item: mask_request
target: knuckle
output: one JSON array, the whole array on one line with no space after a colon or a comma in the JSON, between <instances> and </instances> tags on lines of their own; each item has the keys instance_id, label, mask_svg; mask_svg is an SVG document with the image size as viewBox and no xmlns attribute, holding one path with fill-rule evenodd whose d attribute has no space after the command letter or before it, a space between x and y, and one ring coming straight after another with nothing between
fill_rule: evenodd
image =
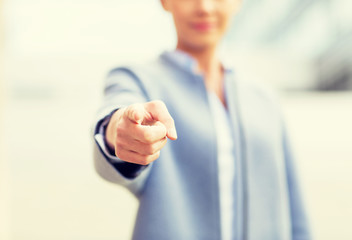
<instances>
[{"instance_id":1,"label":"knuckle","mask_svg":"<svg viewBox=\"0 0 352 240\"><path fill-rule=\"evenodd\" d=\"M149 158L147 157L149 156L143 156L140 160L140 164L143 165L147 165L151 162Z\"/></svg>"},{"instance_id":2,"label":"knuckle","mask_svg":"<svg viewBox=\"0 0 352 240\"><path fill-rule=\"evenodd\" d=\"M134 117L137 113L138 115L138 105L136 104L134 104L130 106L130 110L131 108L130 112L131 116L133 116Z\"/></svg>"},{"instance_id":3,"label":"knuckle","mask_svg":"<svg viewBox=\"0 0 352 240\"><path fill-rule=\"evenodd\" d=\"M160 151L159 151L156 153L152 154L143 156L141 159L140 164L145 165L147 165L156 160L160 155Z\"/></svg>"},{"instance_id":4,"label":"knuckle","mask_svg":"<svg viewBox=\"0 0 352 240\"><path fill-rule=\"evenodd\" d=\"M151 102L153 103L152 104L157 107L166 107L165 103L161 100L155 100Z\"/></svg>"},{"instance_id":5,"label":"knuckle","mask_svg":"<svg viewBox=\"0 0 352 240\"><path fill-rule=\"evenodd\" d=\"M124 117L128 117L128 116L132 110L133 106L132 108L132 105L130 105L124 108Z\"/></svg>"},{"instance_id":6,"label":"knuckle","mask_svg":"<svg viewBox=\"0 0 352 240\"><path fill-rule=\"evenodd\" d=\"M131 117L134 111L134 109L133 105L131 105L127 107L125 112L126 114L125 113L125 118L127 118Z\"/></svg>"},{"instance_id":7,"label":"knuckle","mask_svg":"<svg viewBox=\"0 0 352 240\"><path fill-rule=\"evenodd\" d=\"M143 137L146 142L151 142L152 140L152 133L149 131L144 131L143 133Z\"/></svg>"},{"instance_id":8,"label":"knuckle","mask_svg":"<svg viewBox=\"0 0 352 240\"><path fill-rule=\"evenodd\" d=\"M154 145L151 144L147 146L146 149L147 154L154 154L156 150Z\"/></svg>"},{"instance_id":9,"label":"knuckle","mask_svg":"<svg viewBox=\"0 0 352 240\"><path fill-rule=\"evenodd\" d=\"M132 105L127 106L125 110L125 115L126 117L131 116L133 115L131 114L134 114L137 108L137 104L130 104Z\"/></svg>"},{"instance_id":10,"label":"knuckle","mask_svg":"<svg viewBox=\"0 0 352 240\"><path fill-rule=\"evenodd\" d=\"M139 163L138 159L133 155L129 154L125 151L121 151L117 150L116 149L115 154L119 159L124 161L126 162L135 163Z\"/></svg>"},{"instance_id":11,"label":"knuckle","mask_svg":"<svg viewBox=\"0 0 352 240\"><path fill-rule=\"evenodd\" d=\"M158 150L158 152L151 155L148 155L147 160L150 162L154 161L160 156L160 152Z\"/></svg>"}]
</instances>

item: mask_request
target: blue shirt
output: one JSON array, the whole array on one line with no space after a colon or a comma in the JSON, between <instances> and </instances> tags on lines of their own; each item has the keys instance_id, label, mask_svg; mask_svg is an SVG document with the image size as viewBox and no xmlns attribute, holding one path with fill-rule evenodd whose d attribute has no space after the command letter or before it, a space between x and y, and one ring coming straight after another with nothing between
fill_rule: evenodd
<instances>
[{"instance_id":1,"label":"blue shirt","mask_svg":"<svg viewBox=\"0 0 352 240\"><path fill-rule=\"evenodd\" d=\"M96 170L105 179L125 186L136 195L140 202L133 239L221 239L220 209L218 155L214 122L212 118L208 95L204 82L203 76L195 71L195 61L187 55L174 52L166 52L157 59L148 63L115 68L106 79L104 100L97 114L95 137L100 131L102 124L113 110L138 102L143 102L159 99L164 101L174 119L178 135L178 140L169 142L163 149L159 159L146 167L123 162L109 157L98 140L94 146L94 157ZM310 239L308 226L295 173L294 162L280 111L275 101L259 88L236 79L233 70L225 66L225 73L224 77L229 118L233 129L233 137L235 152L235 165L236 173L233 188L233 198L235 198L233 239L259 239L263 240Z\"/></svg>"}]
</instances>

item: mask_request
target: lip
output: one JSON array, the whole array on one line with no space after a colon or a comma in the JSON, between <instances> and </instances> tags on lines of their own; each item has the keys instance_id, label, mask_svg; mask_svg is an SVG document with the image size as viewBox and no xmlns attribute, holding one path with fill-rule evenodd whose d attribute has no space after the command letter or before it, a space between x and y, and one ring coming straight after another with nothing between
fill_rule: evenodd
<instances>
[{"instance_id":1,"label":"lip","mask_svg":"<svg viewBox=\"0 0 352 240\"><path fill-rule=\"evenodd\" d=\"M216 27L216 24L211 22L198 22L196 23L191 23L191 27L196 30L199 31L203 32L212 30L213 29Z\"/></svg>"}]
</instances>

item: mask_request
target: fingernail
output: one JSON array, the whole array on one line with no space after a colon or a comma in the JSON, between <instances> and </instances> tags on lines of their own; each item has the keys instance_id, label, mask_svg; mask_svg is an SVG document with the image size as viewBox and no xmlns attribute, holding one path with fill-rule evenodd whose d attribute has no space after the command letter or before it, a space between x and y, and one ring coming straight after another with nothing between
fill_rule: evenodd
<instances>
[{"instance_id":1,"label":"fingernail","mask_svg":"<svg viewBox=\"0 0 352 240\"><path fill-rule=\"evenodd\" d=\"M175 139L177 139L177 133L175 128L171 128L169 131L170 138L171 137Z\"/></svg>"}]
</instances>

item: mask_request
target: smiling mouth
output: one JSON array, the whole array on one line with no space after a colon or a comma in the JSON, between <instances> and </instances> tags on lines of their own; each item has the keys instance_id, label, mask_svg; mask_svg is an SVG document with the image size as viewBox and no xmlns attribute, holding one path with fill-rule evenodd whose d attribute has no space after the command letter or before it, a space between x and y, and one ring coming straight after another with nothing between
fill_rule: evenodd
<instances>
[{"instance_id":1,"label":"smiling mouth","mask_svg":"<svg viewBox=\"0 0 352 240\"><path fill-rule=\"evenodd\" d=\"M192 23L191 26L194 30L198 31L205 32L215 29L216 25L215 23L205 22L202 22L198 23Z\"/></svg>"}]
</instances>

